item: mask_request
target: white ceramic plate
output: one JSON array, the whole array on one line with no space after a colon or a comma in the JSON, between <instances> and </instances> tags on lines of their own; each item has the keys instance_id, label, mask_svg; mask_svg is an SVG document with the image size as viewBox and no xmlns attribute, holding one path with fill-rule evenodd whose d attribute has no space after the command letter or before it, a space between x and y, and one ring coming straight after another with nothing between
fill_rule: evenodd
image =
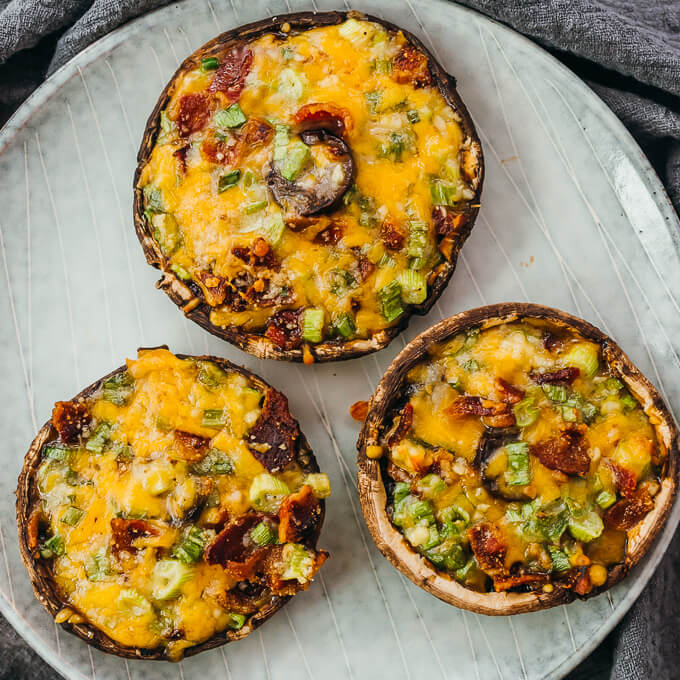
<instances>
[{"instance_id":1,"label":"white ceramic plate","mask_svg":"<svg viewBox=\"0 0 680 680\"><path fill-rule=\"evenodd\" d=\"M648 162L618 120L585 85L535 45L477 14L438 0L358 1L352 7L382 16L418 34L457 80L483 141L487 174L479 219L447 291L427 318L414 319L408 332L379 354L347 363L309 367L256 361L184 320L166 296L153 288L158 274L146 265L132 226L132 175L145 121L163 87L183 57L223 30L277 13L313 8L309 1L186 0L135 21L88 48L51 78L22 107L0 134L0 345L4 359L0 403L0 466L0 609L39 654L68 678L281 678L424 678L505 679L562 677L603 639L634 601L655 568L679 519L677 506L650 555L620 586L590 601L512 618L482 618L442 603L405 580L375 549L362 520L356 493L355 464L357 428L348 415L349 404L368 395L402 343L442 317L484 303L525 299L577 313L616 338L676 410L680 404L680 269L678 220ZM163 662L126 661L104 655L57 628L33 596L18 552L12 496L25 450L56 399L67 398L135 353L137 347L165 343L174 351L218 354L247 365L285 392L333 486L321 543L332 554L313 586L247 639L173 665ZM316 3L319 9L335 9L333 0Z\"/></svg>"}]
</instances>

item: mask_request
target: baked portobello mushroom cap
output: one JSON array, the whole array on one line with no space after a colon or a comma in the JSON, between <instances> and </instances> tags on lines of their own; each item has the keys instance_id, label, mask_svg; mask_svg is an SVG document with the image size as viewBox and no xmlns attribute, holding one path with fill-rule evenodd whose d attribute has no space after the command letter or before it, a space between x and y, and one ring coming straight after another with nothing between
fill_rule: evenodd
<instances>
[{"instance_id":1,"label":"baked portobello mushroom cap","mask_svg":"<svg viewBox=\"0 0 680 680\"><path fill-rule=\"evenodd\" d=\"M296 420L290 414L286 397L254 374L223 359L207 356L172 355L165 347L139 351L139 356L96 382L67 402L56 402L51 420L42 427L26 456L16 492L19 545L36 597L63 628L103 651L128 658L177 660L245 637L275 613L297 592L306 588L328 555L316 547L324 517L324 499L331 491Z\"/></svg>"},{"instance_id":2,"label":"baked portobello mushroom cap","mask_svg":"<svg viewBox=\"0 0 680 680\"><path fill-rule=\"evenodd\" d=\"M285 14L231 30L206 43L183 62L162 93L148 121L139 152L134 182L134 223L148 263L163 272L158 284L188 317L207 330L258 357L310 362L349 359L384 348L407 325L410 314L425 314L444 290L478 213L483 177L482 149L472 121L456 90L454 80L414 35L380 19L354 11Z\"/></svg>"},{"instance_id":3,"label":"baked portobello mushroom cap","mask_svg":"<svg viewBox=\"0 0 680 680\"><path fill-rule=\"evenodd\" d=\"M444 601L481 614L502 615L528 612L595 596L613 586L643 557L664 524L676 493L678 473L677 430L659 394L614 341L592 325L565 312L533 304L505 303L472 309L442 321L414 339L393 361L372 396L358 443L358 484L363 514L378 548L407 578Z\"/></svg>"}]
</instances>

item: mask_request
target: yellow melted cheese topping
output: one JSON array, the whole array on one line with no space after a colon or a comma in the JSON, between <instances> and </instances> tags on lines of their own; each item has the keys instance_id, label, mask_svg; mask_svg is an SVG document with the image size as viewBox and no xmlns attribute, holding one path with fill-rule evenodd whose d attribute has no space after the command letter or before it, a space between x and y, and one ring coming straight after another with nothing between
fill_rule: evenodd
<instances>
[{"instance_id":1,"label":"yellow melted cheese topping","mask_svg":"<svg viewBox=\"0 0 680 680\"><path fill-rule=\"evenodd\" d=\"M200 150L205 141L220 141L231 149L241 133L241 126L222 128L217 114L199 131L180 139L176 125L183 95L207 92L216 72L197 67L180 75L162 117L163 130L138 181L145 191L147 211L169 267L182 279L200 284L198 272L207 272L232 282L245 272L253 279L262 279L270 301L262 303L240 289L238 302L211 303L211 322L218 327L236 326L260 334L273 314L282 309L315 310L315 315L300 322L305 342L314 343L333 338L365 338L397 322L410 305L425 301L431 272L442 260L432 219L433 204L463 205L475 196L464 176L471 159L460 161L471 140L464 138L457 114L433 85L421 86L395 77L394 60L407 43L402 33L389 34L377 24L351 19L342 24L309 30L283 38L267 34L247 44L253 60L238 102L244 120L267 121L277 132L265 146L250 146L234 161L210 159ZM344 138L351 150L356 170L355 183L335 210L306 221L303 228L290 222L267 188L266 177L275 160L280 130L284 130L283 154L299 141L294 121L295 113L308 104L341 106L349 119ZM265 237L280 266L273 270L253 269L232 253L234 247L247 247ZM336 245L315 242L315 236L332 224L341 224L342 237ZM380 236L391 224L402 236L402 242L391 250ZM231 105L220 92L215 93L219 114ZM183 163L176 152L188 145Z\"/></svg>"},{"instance_id":2,"label":"yellow melted cheese topping","mask_svg":"<svg viewBox=\"0 0 680 680\"><path fill-rule=\"evenodd\" d=\"M385 472L392 477L388 513L410 544L438 568L474 590L573 588L581 596L605 583L609 568L624 561L627 531L645 515L659 487L658 476L665 457L648 416L602 359L600 346L545 323L525 321L469 331L430 349L428 357L407 373L407 397L394 415L385 436L388 465ZM484 407L498 407L503 415L466 415L461 406L476 401ZM406 436L391 439L406 411L413 410ZM540 384L541 378L567 368L578 375ZM502 385L515 388L514 398Z\"/></svg>"},{"instance_id":3,"label":"yellow melted cheese topping","mask_svg":"<svg viewBox=\"0 0 680 680\"><path fill-rule=\"evenodd\" d=\"M211 362L179 358L163 349L141 351L137 360L127 360L127 371L108 381L86 403L92 419L88 436L78 445L65 445L59 441L46 443L38 476L43 516L48 520L48 537L39 548L43 558L53 559L52 574L67 604L120 645L150 649L167 646L169 658L179 658L184 648L206 641L219 632L241 627L258 606L232 611L228 594L239 581L219 564L208 564L200 554L222 525L254 510L253 487L262 478L284 485L281 498L300 489L303 483L327 486L327 477L319 473L307 476L296 461L272 476L247 447L244 437L260 416L264 392L241 373L223 370ZM121 550L116 549L112 522L121 519L142 519L152 535L137 535ZM190 461L173 434L177 430L209 440L208 451ZM260 597L259 606L270 602L272 595L265 589ZM265 511L277 513L275 505Z\"/></svg>"}]
</instances>

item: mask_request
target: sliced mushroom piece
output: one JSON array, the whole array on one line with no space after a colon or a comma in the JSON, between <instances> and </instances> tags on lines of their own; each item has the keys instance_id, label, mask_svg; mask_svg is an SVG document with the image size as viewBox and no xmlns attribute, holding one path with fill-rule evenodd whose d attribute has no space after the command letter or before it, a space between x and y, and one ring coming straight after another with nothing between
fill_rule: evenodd
<instances>
[{"instance_id":1,"label":"sliced mushroom piece","mask_svg":"<svg viewBox=\"0 0 680 680\"><path fill-rule=\"evenodd\" d=\"M285 166L286 160L274 162L267 178L267 183L276 201L284 210L287 215L304 217L317 214L324 210L332 207L341 199L352 183L354 172L354 164L350 150L345 142L323 130L310 130L301 133L302 142L311 149L310 158L298 172L287 172Z\"/></svg>"},{"instance_id":2,"label":"sliced mushroom piece","mask_svg":"<svg viewBox=\"0 0 680 680\"><path fill-rule=\"evenodd\" d=\"M506 480L507 463L504 465L500 457L504 455L506 445L519 441L519 429L515 428L500 429L496 428L487 428L481 437L473 464L480 472L482 482L485 487L492 495L511 501L527 501L531 498L526 494L525 485L509 484Z\"/></svg>"}]
</instances>

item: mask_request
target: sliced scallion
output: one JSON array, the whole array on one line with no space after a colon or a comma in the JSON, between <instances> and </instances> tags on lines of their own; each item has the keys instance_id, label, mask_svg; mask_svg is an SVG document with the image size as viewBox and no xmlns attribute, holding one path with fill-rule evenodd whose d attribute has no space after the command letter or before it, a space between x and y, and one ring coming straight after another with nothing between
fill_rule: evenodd
<instances>
[{"instance_id":1,"label":"sliced scallion","mask_svg":"<svg viewBox=\"0 0 680 680\"><path fill-rule=\"evenodd\" d=\"M219 60L215 57L208 57L201 60L200 68L202 72L207 72L215 70L219 67Z\"/></svg>"},{"instance_id":2,"label":"sliced scallion","mask_svg":"<svg viewBox=\"0 0 680 680\"><path fill-rule=\"evenodd\" d=\"M377 294L380 304L382 314L388 323L393 321L399 317L404 311L401 301L401 284L396 280L394 280L381 288Z\"/></svg>"},{"instance_id":3,"label":"sliced scallion","mask_svg":"<svg viewBox=\"0 0 680 680\"><path fill-rule=\"evenodd\" d=\"M64 539L60 535L55 534L44 542L40 547L40 556L44 559L49 559L63 555L65 551Z\"/></svg>"},{"instance_id":4,"label":"sliced scallion","mask_svg":"<svg viewBox=\"0 0 680 680\"><path fill-rule=\"evenodd\" d=\"M118 406L122 406L127 404L134 391L134 380L127 370L112 376L103 383L103 399L113 403Z\"/></svg>"},{"instance_id":5,"label":"sliced scallion","mask_svg":"<svg viewBox=\"0 0 680 680\"><path fill-rule=\"evenodd\" d=\"M263 521L262 521L251 530L250 535L255 544L260 547L263 547L275 542L275 536L269 524Z\"/></svg>"},{"instance_id":6,"label":"sliced scallion","mask_svg":"<svg viewBox=\"0 0 680 680\"><path fill-rule=\"evenodd\" d=\"M404 302L408 304L420 304L425 301L427 294L427 282L424 273L409 269L400 272L397 278L401 286L401 295Z\"/></svg>"},{"instance_id":7,"label":"sliced scallion","mask_svg":"<svg viewBox=\"0 0 680 680\"><path fill-rule=\"evenodd\" d=\"M279 507L285 496L290 495L290 488L281 480L268 473L261 473L254 478L249 489L249 499L253 508L260 511L273 513L278 512Z\"/></svg>"},{"instance_id":8,"label":"sliced scallion","mask_svg":"<svg viewBox=\"0 0 680 680\"><path fill-rule=\"evenodd\" d=\"M228 617L227 626L234 630L240 630L244 625L246 620L246 616L239 613L229 612Z\"/></svg>"},{"instance_id":9,"label":"sliced scallion","mask_svg":"<svg viewBox=\"0 0 680 680\"><path fill-rule=\"evenodd\" d=\"M535 406L535 401L533 397L526 397L513 406L513 412L515 416L517 427L527 427L533 424L537 419L540 414L540 409Z\"/></svg>"},{"instance_id":10,"label":"sliced scallion","mask_svg":"<svg viewBox=\"0 0 680 680\"><path fill-rule=\"evenodd\" d=\"M231 474L234 470L234 464L230 457L225 453L215 448L209 450L205 457L200 461L191 465L190 469L195 474L205 476Z\"/></svg>"},{"instance_id":11,"label":"sliced scallion","mask_svg":"<svg viewBox=\"0 0 680 680\"><path fill-rule=\"evenodd\" d=\"M336 317L336 318L333 322L333 330L338 334L345 338L350 338L356 331L356 325L354 319L350 313L342 313Z\"/></svg>"},{"instance_id":12,"label":"sliced scallion","mask_svg":"<svg viewBox=\"0 0 680 680\"><path fill-rule=\"evenodd\" d=\"M323 338L323 328L325 317L325 313L323 308L313 307L304 310L302 326L302 337L306 342L319 343Z\"/></svg>"},{"instance_id":13,"label":"sliced scallion","mask_svg":"<svg viewBox=\"0 0 680 680\"><path fill-rule=\"evenodd\" d=\"M552 561L552 571L565 571L571 568L570 562L566 554L554 546L548 546L548 550Z\"/></svg>"},{"instance_id":14,"label":"sliced scallion","mask_svg":"<svg viewBox=\"0 0 680 680\"><path fill-rule=\"evenodd\" d=\"M112 425L107 422L101 422L97 427L93 435L88 440L85 447L88 451L95 453L102 453L106 444L109 440L112 429Z\"/></svg>"},{"instance_id":15,"label":"sliced scallion","mask_svg":"<svg viewBox=\"0 0 680 680\"><path fill-rule=\"evenodd\" d=\"M221 193L225 191L229 188L237 185L241 175L241 169L235 169L219 177L218 184L218 193Z\"/></svg>"},{"instance_id":16,"label":"sliced scallion","mask_svg":"<svg viewBox=\"0 0 680 680\"><path fill-rule=\"evenodd\" d=\"M229 418L227 411L224 409L208 409L203 411L203 415L201 423L203 427L220 429L226 425L227 425Z\"/></svg>"},{"instance_id":17,"label":"sliced scallion","mask_svg":"<svg viewBox=\"0 0 680 680\"><path fill-rule=\"evenodd\" d=\"M215 113L214 118L215 123L218 128L225 129L238 127L242 125L247 121L246 117L238 103L234 103L226 109L221 109Z\"/></svg>"},{"instance_id":18,"label":"sliced scallion","mask_svg":"<svg viewBox=\"0 0 680 680\"><path fill-rule=\"evenodd\" d=\"M110 562L106 548L101 548L91 555L90 559L85 564L86 575L89 581L99 581L104 580L111 570Z\"/></svg>"},{"instance_id":19,"label":"sliced scallion","mask_svg":"<svg viewBox=\"0 0 680 680\"><path fill-rule=\"evenodd\" d=\"M62 515L60 519L61 522L74 528L81 520L84 515L84 511L74 506L69 506L65 512Z\"/></svg>"},{"instance_id":20,"label":"sliced scallion","mask_svg":"<svg viewBox=\"0 0 680 680\"><path fill-rule=\"evenodd\" d=\"M185 534L181 541L172 549L172 556L177 559L186 564L192 564L197 563L200 559L208 539L204 532L198 526L192 526Z\"/></svg>"},{"instance_id":21,"label":"sliced scallion","mask_svg":"<svg viewBox=\"0 0 680 680\"><path fill-rule=\"evenodd\" d=\"M247 204L244 207L244 214L253 214L260 211L266 207L268 203L265 199Z\"/></svg>"},{"instance_id":22,"label":"sliced scallion","mask_svg":"<svg viewBox=\"0 0 680 680\"><path fill-rule=\"evenodd\" d=\"M529 446L527 442L513 442L507 444L505 447L507 458L507 468L505 472L505 482L509 485L518 485L522 486L530 484L531 478L531 471L529 457Z\"/></svg>"},{"instance_id":23,"label":"sliced scallion","mask_svg":"<svg viewBox=\"0 0 680 680\"><path fill-rule=\"evenodd\" d=\"M310 148L300 140L292 144L287 148L283 157L280 162L280 168L281 174L287 181L294 181L300 173L309 160L311 155Z\"/></svg>"},{"instance_id":24,"label":"sliced scallion","mask_svg":"<svg viewBox=\"0 0 680 680\"><path fill-rule=\"evenodd\" d=\"M303 483L309 485L312 489L317 498L323 499L329 497L331 493L330 481L327 474L323 473L310 473L306 475Z\"/></svg>"},{"instance_id":25,"label":"sliced scallion","mask_svg":"<svg viewBox=\"0 0 680 680\"><path fill-rule=\"evenodd\" d=\"M177 598L181 592L181 586L192 578L195 572L194 568L186 563L176 560L161 560L156 563L153 572L151 582L153 598L157 600L169 600Z\"/></svg>"}]
</instances>

